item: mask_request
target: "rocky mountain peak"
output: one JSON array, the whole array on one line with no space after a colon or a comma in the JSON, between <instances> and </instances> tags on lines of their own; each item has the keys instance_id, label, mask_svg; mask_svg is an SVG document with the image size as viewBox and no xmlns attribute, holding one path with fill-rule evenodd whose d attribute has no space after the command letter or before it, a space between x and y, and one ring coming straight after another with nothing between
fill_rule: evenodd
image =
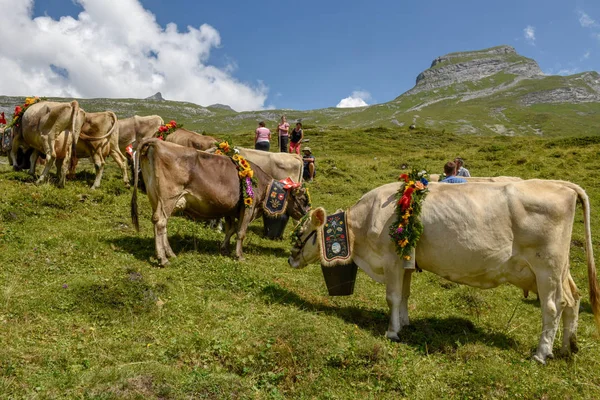
<instances>
[{"instance_id":1,"label":"rocky mountain peak","mask_svg":"<svg viewBox=\"0 0 600 400\"><path fill-rule=\"evenodd\" d=\"M475 83L501 73L513 75L517 77L531 78L543 74L537 63L533 60L519 55L512 46L503 45L482 50L452 53L434 59L430 68L417 75L416 86L409 93L414 94L427 90L432 90L447 87L451 85L466 83Z\"/></svg>"},{"instance_id":2,"label":"rocky mountain peak","mask_svg":"<svg viewBox=\"0 0 600 400\"><path fill-rule=\"evenodd\" d=\"M162 96L161 92L158 92L151 96L146 98L145 100L146 100L165 101L165 100Z\"/></svg>"}]
</instances>

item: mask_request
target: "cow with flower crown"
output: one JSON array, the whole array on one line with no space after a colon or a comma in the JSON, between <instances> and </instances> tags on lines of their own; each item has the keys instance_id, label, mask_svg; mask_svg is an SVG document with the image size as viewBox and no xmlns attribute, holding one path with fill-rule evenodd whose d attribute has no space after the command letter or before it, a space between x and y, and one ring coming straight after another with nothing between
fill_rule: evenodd
<instances>
[{"instance_id":1,"label":"cow with flower crown","mask_svg":"<svg viewBox=\"0 0 600 400\"><path fill-rule=\"evenodd\" d=\"M175 256L167 237L167 221L173 213L180 212L195 220L210 220L223 217L226 223L225 237L220 249L224 253L229 253L229 244L231 236L235 233L237 237L235 254L238 259L243 259L242 246L249 223L262 215L267 209L275 213L280 212L298 220L310 210L310 200L307 189L300 184L290 181L278 182L256 165L235 152L228 142L219 143L217 152L213 154L174 144L154 137L143 141L139 144L134 161L136 171L139 164L146 185L146 189L152 208L152 221L154 225L156 254L161 265L168 265L168 259ZM131 204L132 223L139 229L137 202L137 187L139 179L137 172L134 176L134 187ZM283 196L280 203L274 204L268 195L274 186Z\"/></svg>"},{"instance_id":2,"label":"cow with flower crown","mask_svg":"<svg viewBox=\"0 0 600 400\"><path fill-rule=\"evenodd\" d=\"M431 183L404 175L399 183L392 183L373 189L345 212L347 236L355 239L346 246L352 251L344 256L343 262L353 262L375 280L385 284L390 315L387 338L399 342L401 328L409 324L408 303L412 273L417 269L432 272L454 282L481 288L491 288L507 283L538 294L542 315L542 331L533 359L544 364L553 357L553 344L562 316L563 328L561 353L567 356L578 349L576 340L580 295L570 273L569 254L577 201L582 203L590 302L596 326L600 331L600 294L593 254L589 197L581 187L570 182L543 180L480 182L459 184ZM295 269L317 262L329 266L325 231L330 218L323 208L316 208L298 224L293 234L293 243L288 263Z\"/></svg>"}]
</instances>

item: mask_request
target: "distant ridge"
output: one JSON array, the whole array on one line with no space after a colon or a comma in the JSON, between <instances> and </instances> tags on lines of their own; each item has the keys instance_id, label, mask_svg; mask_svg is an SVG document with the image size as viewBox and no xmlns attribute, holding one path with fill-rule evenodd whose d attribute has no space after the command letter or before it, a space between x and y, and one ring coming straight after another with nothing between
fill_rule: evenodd
<instances>
[{"instance_id":1,"label":"distant ridge","mask_svg":"<svg viewBox=\"0 0 600 400\"><path fill-rule=\"evenodd\" d=\"M163 101L165 101L165 100L162 96L161 92L158 92L153 95L149 97L145 98L145 100Z\"/></svg>"},{"instance_id":2,"label":"distant ridge","mask_svg":"<svg viewBox=\"0 0 600 400\"><path fill-rule=\"evenodd\" d=\"M189 128L218 135L239 132L254 132L258 121L264 121L270 129L276 127L281 115L286 114L288 121L302 121L308 135L329 129L350 129L363 130L369 137L389 129L416 133L421 129L431 129L469 135L489 135L600 136L600 74L594 70L567 76L544 74L535 60L522 56L511 46L503 45L485 49L451 53L422 61L425 70L418 75L415 86L391 101L358 108L330 108L308 110L276 109L236 112L226 104L213 104L207 107L188 102L165 100L159 92L147 99L78 99L82 108L90 112L113 110L120 119L136 115L159 114L166 120L175 119ZM0 95L0 110L10 117L16 105L22 104L25 97ZM56 101L71 101L71 98L51 98ZM413 124L417 130L408 129Z\"/></svg>"},{"instance_id":3,"label":"distant ridge","mask_svg":"<svg viewBox=\"0 0 600 400\"><path fill-rule=\"evenodd\" d=\"M236 112L235 110L230 107L230 106L218 103L213 104L206 107L208 108L216 108L225 110L229 111Z\"/></svg>"}]
</instances>

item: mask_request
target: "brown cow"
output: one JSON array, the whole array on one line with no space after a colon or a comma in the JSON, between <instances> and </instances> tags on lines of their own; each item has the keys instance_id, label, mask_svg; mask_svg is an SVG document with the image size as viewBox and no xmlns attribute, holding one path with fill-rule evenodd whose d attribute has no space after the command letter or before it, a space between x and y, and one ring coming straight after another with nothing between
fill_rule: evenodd
<instances>
[{"instance_id":1,"label":"brown cow","mask_svg":"<svg viewBox=\"0 0 600 400\"><path fill-rule=\"evenodd\" d=\"M66 175L72 153L78 140L85 116L85 112L80 108L78 102L64 103L42 101L29 106L24 113L18 126L13 126L13 143L11 151L11 157L13 161L13 168L18 170L17 159L17 152L20 146L26 151L30 148L35 149L31 157L30 174L35 175L35 169L38 152L46 154L46 166L36 183L41 183L47 180L49 171L56 161L57 167L58 187L64 187Z\"/></svg>"},{"instance_id":2,"label":"brown cow","mask_svg":"<svg viewBox=\"0 0 600 400\"><path fill-rule=\"evenodd\" d=\"M167 221L174 211L182 211L191 218L203 220L226 217L226 235L220 250L229 253L229 241L234 232L237 232L236 255L239 259L243 259L242 245L249 223L263 214L262 204L272 178L255 165L250 163L259 184L254 189L255 198L252 206L247 208L243 205L240 180L236 166L228 157L211 154L183 147L156 139L148 139L139 144L134 163L140 163L153 213L152 220L154 224L156 253L160 263L164 266L168 264L168 257L175 256L167 240ZM286 214L296 219L300 218L309 210L309 199L306 189L299 188L291 191ZM138 230L137 192L138 174L134 175L134 189L131 204L132 221Z\"/></svg>"},{"instance_id":3,"label":"brown cow","mask_svg":"<svg viewBox=\"0 0 600 400\"><path fill-rule=\"evenodd\" d=\"M215 143L219 141L219 140L213 137L197 133L183 128L179 128L170 134L166 137L165 141L177 144L183 146L205 151L215 146Z\"/></svg>"},{"instance_id":4,"label":"brown cow","mask_svg":"<svg viewBox=\"0 0 600 400\"><path fill-rule=\"evenodd\" d=\"M124 155L126 152L126 147L130 144L135 143L137 145L144 139L152 137L158 130L160 126L164 124L163 118L157 115L143 116L136 116L124 119L120 119L118 122L119 140L119 149Z\"/></svg>"},{"instance_id":5,"label":"brown cow","mask_svg":"<svg viewBox=\"0 0 600 400\"><path fill-rule=\"evenodd\" d=\"M77 153L73 160L70 173L74 174L78 158L92 158L96 172L96 178L90 189L97 189L100 185L103 174L105 159L108 155L111 155L122 171L123 177L126 187L130 187L127 174L127 164L126 159L119 149L119 145L118 141L119 137L117 119L115 113L111 111L106 112L86 113L85 117L85 121L81 129L80 138L76 146Z\"/></svg>"}]
</instances>

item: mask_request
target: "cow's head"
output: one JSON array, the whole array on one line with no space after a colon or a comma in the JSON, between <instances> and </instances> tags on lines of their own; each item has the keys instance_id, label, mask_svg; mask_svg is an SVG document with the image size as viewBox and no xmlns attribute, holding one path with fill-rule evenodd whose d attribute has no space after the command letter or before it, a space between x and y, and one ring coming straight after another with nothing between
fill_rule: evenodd
<instances>
[{"instance_id":1,"label":"cow's head","mask_svg":"<svg viewBox=\"0 0 600 400\"><path fill-rule=\"evenodd\" d=\"M299 220L310 211L311 205L310 195L307 188L303 185L298 187L290 189L290 196L286 210L286 214L294 219Z\"/></svg>"},{"instance_id":2,"label":"cow's head","mask_svg":"<svg viewBox=\"0 0 600 400\"><path fill-rule=\"evenodd\" d=\"M321 206L301 219L295 228L292 234L292 247L288 261L291 267L299 269L303 268L307 265L318 261L320 257L319 250L318 236L317 231L324 225L326 218L326 212Z\"/></svg>"}]
</instances>

